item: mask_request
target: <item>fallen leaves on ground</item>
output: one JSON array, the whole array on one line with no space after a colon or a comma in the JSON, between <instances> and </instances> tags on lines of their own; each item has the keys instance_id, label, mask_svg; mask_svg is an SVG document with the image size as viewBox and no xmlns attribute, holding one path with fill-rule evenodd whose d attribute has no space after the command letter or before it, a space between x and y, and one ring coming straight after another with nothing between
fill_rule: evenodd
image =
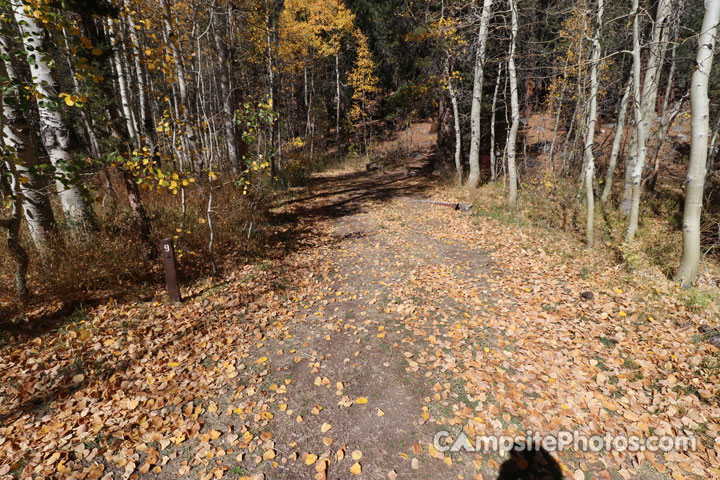
<instances>
[{"instance_id":1,"label":"fallen leaves on ground","mask_svg":"<svg viewBox=\"0 0 720 480\"><path fill-rule=\"evenodd\" d=\"M1 350L0 361L0 477L128 478L165 472L205 479L225 477L236 462L235 477L258 479L275 469L303 468L302 478L326 478L330 470L396 478L400 472L444 468L481 473L499 468L497 460L478 453L454 458L436 450L429 438L413 438L401 446L384 445L382 437L364 445L344 436L360 414L376 422L391 422L401 409L367 390L384 379L344 379L325 368L342 334L358 340L338 363L368 367L365 356L387 372L397 364L414 384L396 387L422 399L411 422L400 423L410 434L447 428L474 435L514 435L529 430L546 434L575 429L589 435L695 435L699 440L696 452L557 452L568 477L636 478L647 465L667 478L720 478L718 353L694 337L698 324L714 321L681 301L673 286L663 281L633 282L596 259L587 259L569 240L535 230L399 199L370 198L344 193L359 209L343 215L360 229L338 240L337 221L323 216L339 186L329 174L322 188L297 201L297 208L320 207L318 217L303 217L292 253L234 271L221 287L197 291L183 306L160 303L118 304L112 301L87 313L86 317L34 338L15 338ZM298 365L307 380L281 377L280 365ZM434 190L434 197L446 199L447 190ZM587 290L595 294L589 301L579 295ZM293 430L312 432L294 439ZM393 455L391 461L379 452L388 449Z\"/></svg>"}]
</instances>

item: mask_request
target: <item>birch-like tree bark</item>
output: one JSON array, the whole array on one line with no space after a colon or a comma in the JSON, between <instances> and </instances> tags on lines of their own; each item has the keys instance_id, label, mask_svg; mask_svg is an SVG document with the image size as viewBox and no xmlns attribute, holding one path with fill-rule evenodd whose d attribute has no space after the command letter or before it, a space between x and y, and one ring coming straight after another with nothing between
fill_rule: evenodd
<instances>
[{"instance_id":1,"label":"birch-like tree bark","mask_svg":"<svg viewBox=\"0 0 720 480\"><path fill-rule=\"evenodd\" d=\"M38 150L31 127L25 116L19 113L9 98L17 102L19 98L17 88L18 78L8 52L4 38L0 36L0 55L3 59L0 63L0 77L8 78L10 85L5 88L5 93L2 97L2 112L4 120L2 132L3 138L2 145L11 148L14 152L5 151L6 159L10 156L15 156L17 160L8 160L14 162L13 169L7 168L19 177L17 182L13 181L18 187L18 193L23 205L23 209L34 244L43 259L49 255L51 246L50 237L55 225L54 216L49 199L45 191L47 185L43 178L34 169L38 164Z\"/></svg>"},{"instance_id":2,"label":"birch-like tree bark","mask_svg":"<svg viewBox=\"0 0 720 480\"><path fill-rule=\"evenodd\" d=\"M507 151L508 177L509 187L508 204L513 208L517 203L517 192L518 182L516 164L516 142L519 125L519 110L518 87L517 76L515 62L515 55L516 41L518 29L517 6L517 0L509 0L509 4L511 12L511 38L510 49L508 59L508 70L510 90L512 119L506 145Z\"/></svg>"},{"instance_id":3,"label":"birch-like tree bark","mask_svg":"<svg viewBox=\"0 0 720 480\"><path fill-rule=\"evenodd\" d=\"M22 217L22 204L18 176L17 172L10 172L7 176L3 167L10 168L14 167L11 162L6 162L0 165L0 185L11 201L11 211L10 218L6 219L0 219L0 226L7 229L6 239L8 248L14 258L16 266L14 277L15 283L16 293L19 299L25 301L29 295L27 284L27 271L29 260L26 252L20 242L20 229ZM4 148L4 143L0 148Z\"/></svg>"},{"instance_id":4,"label":"birch-like tree bark","mask_svg":"<svg viewBox=\"0 0 720 480\"><path fill-rule=\"evenodd\" d=\"M699 37L696 61L696 68L693 74L691 84L692 126L692 137L690 159L686 181L686 190L683 223L683 250L681 263L674 281L685 287L692 285L696 279L701 255L700 246L700 224L710 128L708 86L720 16L720 0L705 0L705 13Z\"/></svg>"},{"instance_id":5,"label":"birch-like tree bark","mask_svg":"<svg viewBox=\"0 0 720 480\"><path fill-rule=\"evenodd\" d=\"M642 176L647 155L647 140L655 118L658 83L661 67L668 41L668 19L671 12L671 0L659 0L652 35L652 42L649 48L644 80L641 94L639 90L641 65L639 11L637 0L633 4L634 9L633 32L634 39L633 56L633 66L635 91L636 133L636 151L637 157L633 166L632 175L632 199L628 225L625 239L628 243L633 240L638 228L640 201L642 186Z\"/></svg>"},{"instance_id":6,"label":"birch-like tree bark","mask_svg":"<svg viewBox=\"0 0 720 480\"><path fill-rule=\"evenodd\" d=\"M473 93L471 111L471 137L469 159L469 170L468 185L472 188L478 188L480 177L480 166L479 162L480 148L480 131L482 100L482 94L484 75L485 54L488 36L489 26L493 4L493 0L484 0L480 19L480 23L478 33L478 45L475 59L474 74Z\"/></svg>"},{"instance_id":7,"label":"birch-like tree bark","mask_svg":"<svg viewBox=\"0 0 720 480\"><path fill-rule=\"evenodd\" d=\"M605 183L601 199L601 203L606 203L612 191L612 187L614 179L614 175L617 163L617 160L622 142L628 102L632 86L632 74L628 80L619 107L619 111L616 124L616 129L611 150L611 154L609 160Z\"/></svg>"},{"instance_id":8,"label":"birch-like tree bark","mask_svg":"<svg viewBox=\"0 0 720 480\"><path fill-rule=\"evenodd\" d=\"M601 53L600 37L602 28L602 19L604 11L604 5L603 0L597 0L597 21L593 38L593 45L592 62L590 74L590 94L585 143L584 145L585 167L585 181L587 208L586 239L587 247L592 248L594 241L594 212L595 208L594 187L594 178L595 164L593 151L595 131L597 119L597 97L599 88L598 71Z\"/></svg>"},{"instance_id":9,"label":"birch-like tree bark","mask_svg":"<svg viewBox=\"0 0 720 480\"><path fill-rule=\"evenodd\" d=\"M37 100L40 122L40 137L58 177L56 187L65 217L71 228L76 229L91 223L91 211L83 195L82 188L76 174L71 170L71 140L70 129L58 110L53 104L58 98L57 84L51 67L52 63L43 46L43 30L25 10L23 0L11 0L14 17L19 27L27 56L33 83L38 93Z\"/></svg>"},{"instance_id":10,"label":"birch-like tree bark","mask_svg":"<svg viewBox=\"0 0 720 480\"><path fill-rule=\"evenodd\" d=\"M109 40L113 51L113 61L123 113L126 127L129 138L135 148L139 148L139 140L136 126L133 120L132 105L128 88L128 81L126 77L119 43L116 37L116 29L113 23L113 19L107 19L106 22Z\"/></svg>"},{"instance_id":11,"label":"birch-like tree bark","mask_svg":"<svg viewBox=\"0 0 720 480\"><path fill-rule=\"evenodd\" d=\"M19 176L15 168L15 163L9 159L0 164L0 184L5 194L11 201L11 214L9 219L0 219L0 226L7 229L6 239L9 250L13 256L16 264L15 276L16 294L23 302L28 296L27 278L28 258L27 254L20 242L20 231L22 216L22 205ZM0 152L5 158L9 157L4 135L0 135ZM0 131L5 131L5 118L4 111L0 111ZM0 92L0 101L5 105L5 94Z\"/></svg>"},{"instance_id":12,"label":"birch-like tree bark","mask_svg":"<svg viewBox=\"0 0 720 480\"><path fill-rule=\"evenodd\" d=\"M188 156L187 160L190 167L194 169L194 163L199 157L198 150L190 119L190 105L188 97L188 90L184 62L172 25L172 11L168 0L161 0L161 4L164 12L163 18L167 39L174 61L180 99L180 105L179 109L183 123L184 131L184 138L188 151L184 153Z\"/></svg>"},{"instance_id":13,"label":"birch-like tree bark","mask_svg":"<svg viewBox=\"0 0 720 480\"><path fill-rule=\"evenodd\" d=\"M455 134L455 152L454 156L458 187L462 186L463 174L463 170L461 154L462 148L462 134L460 120L459 110L456 92L453 83L452 73L449 60L446 62L446 75L449 93L453 110L453 114Z\"/></svg>"},{"instance_id":14,"label":"birch-like tree bark","mask_svg":"<svg viewBox=\"0 0 720 480\"><path fill-rule=\"evenodd\" d=\"M212 19L212 29L213 37L217 50L220 70L219 81L223 115L222 120L222 124L225 137L225 144L228 156L228 161L235 175L240 174L240 168L238 152L236 141L236 128L234 120L233 95L230 85L230 60L225 41L222 34L226 29L224 28L228 21L223 15L219 15L211 11ZM230 10L225 14L230 16Z\"/></svg>"},{"instance_id":15,"label":"birch-like tree bark","mask_svg":"<svg viewBox=\"0 0 720 480\"><path fill-rule=\"evenodd\" d=\"M502 67L502 62L498 62L498 69L492 103L491 108L490 135L490 149L489 153L490 159L490 181L495 182L497 179L497 167L496 165L497 159L495 141L496 143L496 113L497 101L501 79Z\"/></svg>"}]
</instances>

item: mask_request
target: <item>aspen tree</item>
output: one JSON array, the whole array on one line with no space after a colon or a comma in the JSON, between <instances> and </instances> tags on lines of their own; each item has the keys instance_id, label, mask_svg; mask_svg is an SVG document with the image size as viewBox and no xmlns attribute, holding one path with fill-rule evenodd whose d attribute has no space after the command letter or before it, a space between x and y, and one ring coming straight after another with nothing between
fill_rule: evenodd
<instances>
[{"instance_id":1,"label":"aspen tree","mask_svg":"<svg viewBox=\"0 0 720 480\"><path fill-rule=\"evenodd\" d=\"M469 170L468 185L472 188L478 188L480 177L480 166L479 162L481 133L480 129L482 102L482 95L484 76L485 55L487 44L490 20L493 4L493 0L484 0L480 19L480 23L478 31L478 44L475 58L473 92L471 111L471 135L469 161Z\"/></svg>"},{"instance_id":2,"label":"aspen tree","mask_svg":"<svg viewBox=\"0 0 720 480\"><path fill-rule=\"evenodd\" d=\"M696 278L700 260L700 224L708 148L709 132L710 132L708 86L713 60L713 56L720 19L720 0L705 0L705 12L701 29L699 33L696 61L697 66L692 76L691 85L692 127L692 138L689 167L686 182L685 206L683 218L683 250L681 263L675 278L676 282L686 287L692 285Z\"/></svg>"},{"instance_id":3,"label":"aspen tree","mask_svg":"<svg viewBox=\"0 0 720 480\"><path fill-rule=\"evenodd\" d=\"M516 40L518 31L517 0L509 0L509 4L511 12L511 38L510 49L507 62L510 89L511 109L511 124L506 145L507 151L507 164L509 188L508 203L513 208L517 203L517 193L518 183L516 163L516 142L519 125L519 111L518 88L517 76L515 62L515 58Z\"/></svg>"},{"instance_id":4,"label":"aspen tree","mask_svg":"<svg viewBox=\"0 0 720 480\"><path fill-rule=\"evenodd\" d=\"M91 211L84 197L81 184L71 166L71 140L70 127L61 115L56 104L58 97L57 83L51 66L53 63L46 53L43 44L43 30L29 13L30 7L21 0L11 0L14 17L19 27L26 52L33 83L39 95L36 95L40 121L40 137L58 177L56 187L66 219L71 228L76 229L91 223Z\"/></svg>"}]
</instances>

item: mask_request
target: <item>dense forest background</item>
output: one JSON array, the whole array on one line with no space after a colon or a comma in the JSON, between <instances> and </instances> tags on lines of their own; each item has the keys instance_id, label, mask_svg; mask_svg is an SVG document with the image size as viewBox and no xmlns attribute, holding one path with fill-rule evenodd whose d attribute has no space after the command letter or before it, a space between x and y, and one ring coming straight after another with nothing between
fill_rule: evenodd
<instances>
[{"instance_id":1,"label":"dense forest background","mask_svg":"<svg viewBox=\"0 0 720 480\"><path fill-rule=\"evenodd\" d=\"M303 183L313 171L351 156L365 156L368 166L394 161L373 151L378 142L422 120L432 119L438 145L432 156L432 170L474 190L481 186L523 217L585 237L588 246L602 245L630 266L646 261L686 286L695 282L701 258L712 258L718 244L717 176L720 76L711 61L698 64L705 36L713 53L715 28L699 1L510 0L482 2L367 0L214 0L210 2L158 0L87 1L13 0L2 3L3 160L2 173L7 241L2 247L2 308L15 313L28 298L84 297L91 291L116 294L158 279L157 241L173 235L188 277L204 276L263 251L265 227L276 194ZM702 163L690 125L693 115L706 121ZM696 71L708 80L707 94L691 92ZM679 272L683 224L686 229L683 266ZM707 105L707 113L693 111L690 100ZM686 191L697 209L686 211ZM497 214L503 205L482 204Z\"/></svg>"}]
</instances>

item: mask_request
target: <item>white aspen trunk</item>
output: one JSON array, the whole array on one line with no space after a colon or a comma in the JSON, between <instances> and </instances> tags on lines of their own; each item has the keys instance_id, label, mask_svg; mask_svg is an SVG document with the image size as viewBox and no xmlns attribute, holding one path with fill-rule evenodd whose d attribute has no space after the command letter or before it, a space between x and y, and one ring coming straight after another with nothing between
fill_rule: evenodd
<instances>
[{"instance_id":1,"label":"white aspen trunk","mask_svg":"<svg viewBox=\"0 0 720 480\"><path fill-rule=\"evenodd\" d=\"M18 173L12 170L14 166L11 162L0 163L0 184L6 192L4 193L11 199L11 215L9 219L0 219L0 226L7 229L6 238L8 249L14 258L16 266L14 277L15 283L16 293L19 299L24 302L29 295L27 284L27 271L29 260L26 252L20 242L20 231L22 216L22 207L21 194L19 186ZM9 169L9 179L3 171L4 167ZM4 143L0 142L0 151L5 149Z\"/></svg>"},{"instance_id":2,"label":"white aspen trunk","mask_svg":"<svg viewBox=\"0 0 720 480\"><path fill-rule=\"evenodd\" d=\"M502 62L498 62L498 70L491 108L490 137L490 166L491 170L490 175L490 180L494 183L497 179L497 169L496 164L497 160L495 143L496 139L496 108L502 70Z\"/></svg>"},{"instance_id":3,"label":"white aspen trunk","mask_svg":"<svg viewBox=\"0 0 720 480\"><path fill-rule=\"evenodd\" d=\"M129 0L125 0L125 5L128 10L126 17L131 44L131 48L133 53L133 59L135 70L135 82L137 86L139 107L139 117L138 133L144 134L152 144L154 148L152 117L149 111L149 103L147 94L148 90L146 84L144 67L142 61L142 51L140 47L140 42L136 32L136 26L132 14L132 8Z\"/></svg>"},{"instance_id":4,"label":"white aspen trunk","mask_svg":"<svg viewBox=\"0 0 720 480\"><path fill-rule=\"evenodd\" d=\"M236 141L236 133L235 129L233 104L232 100L233 96L230 86L230 69L228 52L223 38L221 34L221 25L218 24L220 19L218 15L212 15L213 25L213 36L218 55L220 70L220 92L222 99L222 106L223 116L222 121L229 164L236 175L240 173L240 167Z\"/></svg>"},{"instance_id":5,"label":"white aspen trunk","mask_svg":"<svg viewBox=\"0 0 720 480\"><path fill-rule=\"evenodd\" d=\"M33 83L37 91L43 98L37 97L37 102L40 121L40 137L58 177L56 187L65 217L71 228L76 229L91 223L91 211L85 199L77 176L70 167L70 146L71 142L70 129L57 109L50 104L58 99L57 86L50 63L43 47L43 29L25 12L23 0L12 0L13 14L22 34L23 43L25 47Z\"/></svg>"},{"instance_id":6,"label":"white aspen trunk","mask_svg":"<svg viewBox=\"0 0 720 480\"><path fill-rule=\"evenodd\" d=\"M124 70L122 66L122 61L120 48L113 23L113 19L107 19L107 28L109 40L113 51L113 61L120 95L121 105L125 119L125 123L129 139L133 143L136 148L139 147L138 140L138 133L133 119L132 108L127 85L128 84Z\"/></svg>"},{"instance_id":7,"label":"white aspen trunk","mask_svg":"<svg viewBox=\"0 0 720 480\"><path fill-rule=\"evenodd\" d=\"M0 63L0 76L6 77L11 81L11 85L2 97L2 112L3 118L2 143L4 147L11 147L12 153L5 148L4 157L8 159L15 156L18 161L6 160L13 163L12 168L8 167L9 171L19 179L10 182L18 186L18 193L23 205L23 209L34 244L43 259L49 256L51 246L50 237L54 229L54 216L49 199L44 191L47 182L37 173L32 170L38 163L38 154L37 147L29 121L15 109L12 102L6 97L11 96L13 101L18 102L18 93L15 84L17 77L15 70L7 53L5 39L0 36L0 55L3 59Z\"/></svg>"},{"instance_id":8,"label":"white aspen trunk","mask_svg":"<svg viewBox=\"0 0 720 480\"><path fill-rule=\"evenodd\" d=\"M16 293L19 299L24 302L29 295L27 281L28 256L20 242L20 231L22 216L22 195L20 188L19 176L12 159L0 163L0 185L5 191L3 196L11 199L11 215L9 219L0 219L0 226L8 229L6 238L8 249L13 256L16 264L15 277ZM5 92L0 92L0 102L4 106L0 111L0 132L4 132L0 136L0 153L5 159L9 159L4 133L6 128L5 105L9 104L5 100ZM5 64L0 60L0 69L5 70ZM3 57L6 57L4 45L3 41ZM3 171L6 167L8 175Z\"/></svg>"},{"instance_id":9,"label":"white aspen trunk","mask_svg":"<svg viewBox=\"0 0 720 480\"><path fill-rule=\"evenodd\" d=\"M471 137L469 159L469 169L468 186L472 188L478 188L480 177L480 166L479 162L480 148L480 131L482 100L482 93L484 77L484 70L485 56L491 12L493 5L493 0L484 0L483 5L478 32L478 48L475 59L474 74L473 94L471 110Z\"/></svg>"},{"instance_id":10,"label":"white aspen trunk","mask_svg":"<svg viewBox=\"0 0 720 480\"><path fill-rule=\"evenodd\" d=\"M637 156L637 126L636 119L633 119L633 127L630 141L628 154L626 155L624 177L623 193L619 209L622 215L626 217L630 214L630 209L632 201L632 173L635 160ZM634 99L633 101L633 107L635 104Z\"/></svg>"},{"instance_id":11,"label":"white aspen trunk","mask_svg":"<svg viewBox=\"0 0 720 480\"><path fill-rule=\"evenodd\" d=\"M461 153L462 147L462 135L460 121L459 110L456 92L453 86L452 79L452 74L449 59L446 65L446 75L449 93L453 110L453 115L455 134L455 153L454 157L456 169L457 181L459 187L462 186L463 172Z\"/></svg>"},{"instance_id":12,"label":"white aspen trunk","mask_svg":"<svg viewBox=\"0 0 720 480\"><path fill-rule=\"evenodd\" d=\"M187 83L185 74L184 63L172 25L172 12L168 0L161 0L161 5L164 12L163 18L168 45L170 48L174 61L180 99L180 104L179 108L183 122L184 132L183 138L187 148L184 152L190 166L194 166L194 161L199 158L198 151L195 141L195 137L190 120L190 104L188 98Z\"/></svg>"},{"instance_id":13,"label":"white aspen trunk","mask_svg":"<svg viewBox=\"0 0 720 480\"><path fill-rule=\"evenodd\" d=\"M705 13L699 37L696 61L697 67L693 73L691 85L692 125L692 138L690 160L686 182L685 206L683 220L683 250L681 263L674 281L685 287L692 285L696 279L701 255L700 242L700 225L710 126L709 121L709 109L708 86L712 65L718 25L720 21L720 0L705 0Z\"/></svg>"},{"instance_id":14,"label":"white aspen trunk","mask_svg":"<svg viewBox=\"0 0 720 480\"><path fill-rule=\"evenodd\" d=\"M626 117L628 100L632 86L632 76L630 76L626 85L623 96L620 102L615 134L613 141L604 188L601 198L601 203L606 203L609 197L612 192L612 188L617 161L623 137L624 126Z\"/></svg>"},{"instance_id":15,"label":"white aspen trunk","mask_svg":"<svg viewBox=\"0 0 720 480\"><path fill-rule=\"evenodd\" d=\"M659 75L668 40L667 25L671 4L671 0L659 0L654 26L652 42L649 49L644 81L641 94L639 94L640 72L640 41L639 12L635 7L637 2L634 2L634 35L633 62L635 90L638 94L635 99L636 108L637 154L632 172L632 199L628 224L625 241L630 243L634 238L638 227L640 200L642 188L642 174L644 170L647 153L647 142L655 115Z\"/></svg>"},{"instance_id":16,"label":"white aspen trunk","mask_svg":"<svg viewBox=\"0 0 720 480\"><path fill-rule=\"evenodd\" d=\"M510 86L511 107L512 119L507 141L507 158L509 187L508 204L512 207L516 206L517 202L517 192L518 184L516 164L516 142L519 125L519 106L517 77L514 58L518 28L517 9L517 5L516 0L509 0L509 4L511 11L511 41L508 62L508 71Z\"/></svg>"},{"instance_id":17,"label":"white aspen trunk","mask_svg":"<svg viewBox=\"0 0 720 480\"><path fill-rule=\"evenodd\" d=\"M599 87L598 74L601 52L600 38L602 27L602 19L604 11L604 5L603 0L597 0L597 21L595 33L593 39L593 45L592 62L590 76L590 98L585 141L584 147L585 165L585 181L587 208L586 239L587 247L592 248L594 241L594 213L595 209L594 186L594 176L595 166L593 150L595 132L597 117L597 98Z\"/></svg>"}]
</instances>

